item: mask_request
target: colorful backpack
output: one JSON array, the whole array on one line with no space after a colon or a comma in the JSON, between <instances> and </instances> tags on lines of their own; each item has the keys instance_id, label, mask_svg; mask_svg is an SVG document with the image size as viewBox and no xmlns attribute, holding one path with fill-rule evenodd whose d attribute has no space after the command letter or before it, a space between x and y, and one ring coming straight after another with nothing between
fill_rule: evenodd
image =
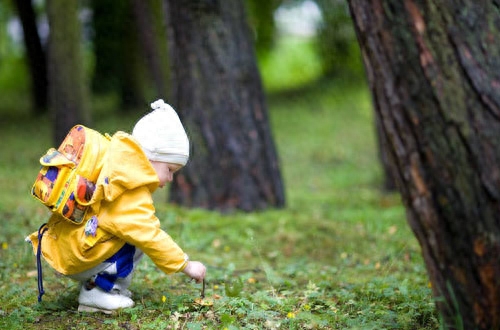
<instances>
[{"instance_id":1,"label":"colorful backpack","mask_svg":"<svg viewBox=\"0 0 500 330\"><path fill-rule=\"evenodd\" d=\"M58 149L50 148L45 155L40 158L41 168L32 188L32 195L55 213L75 224L81 224L90 205L96 182L102 168L104 160L103 156L108 148L110 139L109 134L105 136L96 131L81 125L76 125L71 129Z\"/></svg>"}]
</instances>

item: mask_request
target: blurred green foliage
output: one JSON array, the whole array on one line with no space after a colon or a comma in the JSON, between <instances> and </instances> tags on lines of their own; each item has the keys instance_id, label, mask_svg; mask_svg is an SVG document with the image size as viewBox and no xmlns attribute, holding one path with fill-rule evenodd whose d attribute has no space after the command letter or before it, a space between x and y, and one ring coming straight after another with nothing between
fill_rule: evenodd
<instances>
[{"instance_id":1,"label":"blurred green foliage","mask_svg":"<svg viewBox=\"0 0 500 330\"><path fill-rule=\"evenodd\" d=\"M294 46L292 37L278 34L274 13L281 6L300 6L305 1L299 0L246 0L248 17L254 36L259 61L270 70L261 72L265 80L270 90L293 88L301 84L306 84L323 76L331 77L342 76L347 79L363 78L363 70L358 46L346 2L341 0L313 0L321 10L321 19L316 36L308 39L304 57L297 53L302 50ZM93 20L84 20L86 44L85 64L94 92L101 94L106 93L116 94L121 103L117 108L122 109L122 105L137 105L155 95L152 77L145 64L138 40L130 3L126 1L112 4L108 0L82 2L92 13ZM0 89L11 94L19 93L25 96L29 91L29 78L24 60L24 48L18 39L14 41L8 33L8 27L13 25L15 13L10 2L1 2L0 7L0 73ZM166 42L162 43L165 33L162 19L158 15L159 0L148 0L147 4L153 11L150 15L158 51L164 68L168 67ZM35 3L39 18L43 22L44 12L43 1ZM283 49L290 53L280 61L270 57L281 56ZM278 64L276 68L266 65L266 62ZM167 79L169 73L166 71L161 74ZM271 78L272 75L281 76L281 79ZM307 59L301 63L299 58Z\"/></svg>"},{"instance_id":2,"label":"blurred green foliage","mask_svg":"<svg viewBox=\"0 0 500 330\"><path fill-rule=\"evenodd\" d=\"M356 37L352 20L349 11L347 1L343 0L315 0L322 12L322 21L319 28L318 35L317 46L323 69L323 73L328 76L345 75L355 75L360 76L363 72L362 61L359 46Z\"/></svg>"},{"instance_id":3,"label":"blurred green foliage","mask_svg":"<svg viewBox=\"0 0 500 330\"><path fill-rule=\"evenodd\" d=\"M273 47L276 37L276 25L274 19L274 12L283 1L281 0L245 0L245 2L247 9L248 20L254 34L255 46L258 55L262 57L266 55Z\"/></svg>"}]
</instances>

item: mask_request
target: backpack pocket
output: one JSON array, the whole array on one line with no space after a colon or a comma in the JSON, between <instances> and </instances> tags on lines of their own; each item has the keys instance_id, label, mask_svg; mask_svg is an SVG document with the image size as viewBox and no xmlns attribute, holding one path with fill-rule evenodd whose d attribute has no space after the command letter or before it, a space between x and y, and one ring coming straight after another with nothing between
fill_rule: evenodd
<instances>
[{"instance_id":1,"label":"backpack pocket","mask_svg":"<svg viewBox=\"0 0 500 330\"><path fill-rule=\"evenodd\" d=\"M55 149L50 148L44 156L41 157L40 162L42 166L32 187L32 195L48 207L53 208L58 202L58 200L67 183L65 179L67 179L75 165L74 163L66 158Z\"/></svg>"},{"instance_id":2,"label":"backpack pocket","mask_svg":"<svg viewBox=\"0 0 500 330\"><path fill-rule=\"evenodd\" d=\"M83 177L76 174L76 166L74 162L68 159L55 149L49 149L46 155L41 158L40 162L42 166L32 188L32 195L53 211L59 213L66 219L77 224L81 223L84 218L93 195L95 188L95 184Z\"/></svg>"}]
</instances>

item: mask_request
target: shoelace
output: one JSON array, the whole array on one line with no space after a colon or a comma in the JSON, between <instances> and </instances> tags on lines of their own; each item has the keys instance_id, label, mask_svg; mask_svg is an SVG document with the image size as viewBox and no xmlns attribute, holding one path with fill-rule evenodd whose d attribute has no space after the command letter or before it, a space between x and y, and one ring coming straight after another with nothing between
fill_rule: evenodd
<instances>
[{"instance_id":1,"label":"shoelace","mask_svg":"<svg viewBox=\"0 0 500 330\"><path fill-rule=\"evenodd\" d=\"M37 267L38 287L38 291L39 293L38 298L38 302L42 302L42 297L45 292L43 288L43 275L42 271L41 254L41 250L42 240L44 233L49 229L46 227L46 223L45 223L39 228L38 233L38 242L36 258L37 262Z\"/></svg>"}]
</instances>

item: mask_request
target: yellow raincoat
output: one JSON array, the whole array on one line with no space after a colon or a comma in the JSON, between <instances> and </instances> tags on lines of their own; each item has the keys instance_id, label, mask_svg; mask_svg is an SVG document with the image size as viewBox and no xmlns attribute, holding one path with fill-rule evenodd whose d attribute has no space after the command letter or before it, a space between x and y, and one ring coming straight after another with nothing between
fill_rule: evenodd
<instances>
[{"instance_id":1,"label":"yellow raincoat","mask_svg":"<svg viewBox=\"0 0 500 330\"><path fill-rule=\"evenodd\" d=\"M168 274L181 271L186 267L187 257L182 250L167 233L162 230L153 205L152 193L158 188L159 180L156 172L138 144L132 136L123 132L117 132L111 139L105 161L97 182L91 211L87 213L86 218L80 225L73 224L56 215L52 215L47 224L48 229L43 236L41 247L43 258L57 271L65 275L73 275L87 270L96 266L115 254L126 243L133 245L148 255L161 270ZM94 214L97 218L98 225L94 236L85 232L86 223ZM34 232L28 238L32 243L35 254L39 243L38 232Z\"/></svg>"}]
</instances>

